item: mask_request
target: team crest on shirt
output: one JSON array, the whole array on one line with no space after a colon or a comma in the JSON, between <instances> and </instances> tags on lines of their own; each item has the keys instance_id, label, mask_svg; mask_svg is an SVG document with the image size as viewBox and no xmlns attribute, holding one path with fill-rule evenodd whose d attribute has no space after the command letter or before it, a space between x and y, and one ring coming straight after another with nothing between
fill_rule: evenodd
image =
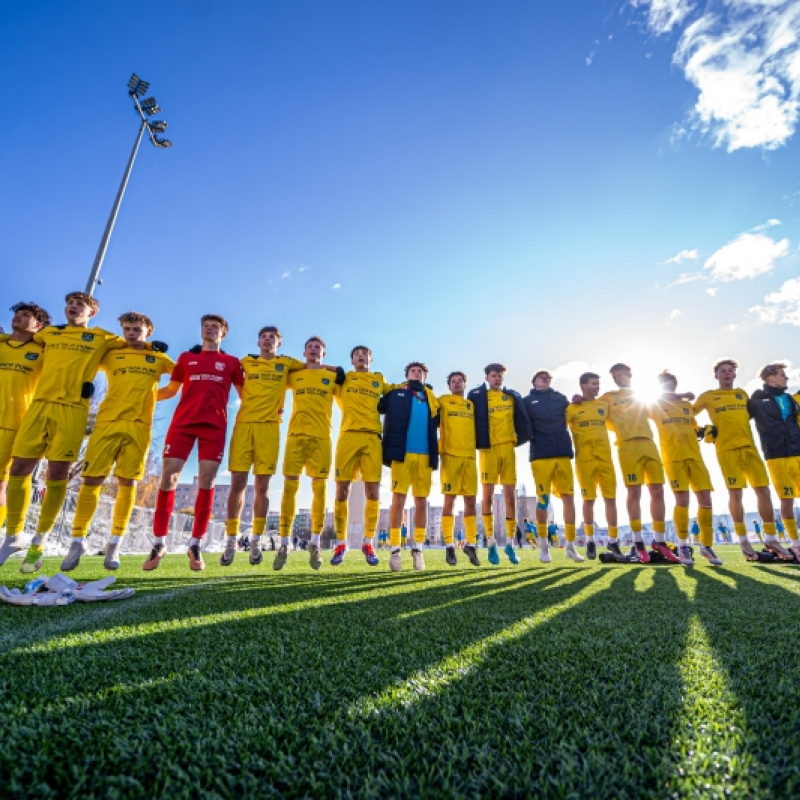
<instances>
[{"instance_id":1,"label":"team crest on shirt","mask_svg":"<svg viewBox=\"0 0 800 800\"><path fill-rule=\"evenodd\" d=\"M155 363L155 357L150 355L146 355L145 358L146 358L146 362L151 363Z\"/></svg>"},{"instance_id":2,"label":"team crest on shirt","mask_svg":"<svg viewBox=\"0 0 800 800\"><path fill-rule=\"evenodd\" d=\"M605 411L601 408L599 408L598 411L598 413L601 417L604 416Z\"/></svg>"},{"instance_id":3,"label":"team crest on shirt","mask_svg":"<svg viewBox=\"0 0 800 800\"><path fill-rule=\"evenodd\" d=\"M94 334L90 333L83 333L82 336L82 340L87 341L93 341L94 337Z\"/></svg>"},{"instance_id":4,"label":"team crest on shirt","mask_svg":"<svg viewBox=\"0 0 800 800\"><path fill-rule=\"evenodd\" d=\"M330 381L330 379L328 378L322 378L322 384L325 385L329 385Z\"/></svg>"},{"instance_id":5,"label":"team crest on shirt","mask_svg":"<svg viewBox=\"0 0 800 800\"><path fill-rule=\"evenodd\" d=\"M275 370L278 372L280 372L284 371L284 365L282 364L276 364L275 366Z\"/></svg>"},{"instance_id":6,"label":"team crest on shirt","mask_svg":"<svg viewBox=\"0 0 800 800\"><path fill-rule=\"evenodd\" d=\"M506 401L508 400L508 396L505 394L503 394L501 399L503 400L501 401Z\"/></svg>"},{"instance_id":7,"label":"team crest on shirt","mask_svg":"<svg viewBox=\"0 0 800 800\"><path fill-rule=\"evenodd\" d=\"M735 397L737 398L735 399L741 400L743 399L743 395L740 393L736 393Z\"/></svg>"},{"instance_id":8,"label":"team crest on shirt","mask_svg":"<svg viewBox=\"0 0 800 800\"><path fill-rule=\"evenodd\" d=\"M379 382L374 380L372 384L374 388L379 388Z\"/></svg>"},{"instance_id":9,"label":"team crest on shirt","mask_svg":"<svg viewBox=\"0 0 800 800\"><path fill-rule=\"evenodd\" d=\"M223 371L225 366L223 362L215 362L215 368L219 371Z\"/></svg>"},{"instance_id":10,"label":"team crest on shirt","mask_svg":"<svg viewBox=\"0 0 800 800\"><path fill-rule=\"evenodd\" d=\"M689 413L689 409L685 408L681 409L683 410L684 415L688 415Z\"/></svg>"},{"instance_id":11,"label":"team crest on shirt","mask_svg":"<svg viewBox=\"0 0 800 800\"><path fill-rule=\"evenodd\" d=\"M39 355L39 354L34 352L30 352L25 354L26 361L27 360L34 361L38 359Z\"/></svg>"}]
</instances>

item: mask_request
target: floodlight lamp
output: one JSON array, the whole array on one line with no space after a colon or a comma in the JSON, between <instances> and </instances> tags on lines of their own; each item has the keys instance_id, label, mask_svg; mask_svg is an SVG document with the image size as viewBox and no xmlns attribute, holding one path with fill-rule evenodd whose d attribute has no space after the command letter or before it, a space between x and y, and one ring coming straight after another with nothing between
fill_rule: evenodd
<instances>
[{"instance_id":1,"label":"floodlight lamp","mask_svg":"<svg viewBox=\"0 0 800 800\"><path fill-rule=\"evenodd\" d=\"M155 142L158 147L165 148L171 148L172 144L171 140L166 139L162 138L154 137Z\"/></svg>"},{"instance_id":2,"label":"floodlight lamp","mask_svg":"<svg viewBox=\"0 0 800 800\"><path fill-rule=\"evenodd\" d=\"M131 93L142 97L147 91L149 87L149 82L143 81L134 73L128 83L128 87L131 91Z\"/></svg>"},{"instance_id":3,"label":"floodlight lamp","mask_svg":"<svg viewBox=\"0 0 800 800\"><path fill-rule=\"evenodd\" d=\"M150 128L151 132L156 133L164 133L168 126L168 123L164 121L158 120L153 120L148 123Z\"/></svg>"},{"instance_id":4,"label":"floodlight lamp","mask_svg":"<svg viewBox=\"0 0 800 800\"><path fill-rule=\"evenodd\" d=\"M142 101L141 106L145 113L149 116L160 112L161 110L153 96Z\"/></svg>"}]
</instances>

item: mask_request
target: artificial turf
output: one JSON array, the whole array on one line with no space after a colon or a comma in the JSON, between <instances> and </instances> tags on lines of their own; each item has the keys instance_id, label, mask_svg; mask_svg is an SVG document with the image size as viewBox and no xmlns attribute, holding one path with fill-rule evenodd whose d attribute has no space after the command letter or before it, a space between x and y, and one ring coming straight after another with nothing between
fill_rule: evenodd
<instances>
[{"instance_id":1,"label":"artificial turf","mask_svg":"<svg viewBox=\"0 0 800 800\"><path fill-rule=\"evenodd\" d=\"M124 557L118 586L135 586L138 595L126 602L54 608L0 607L0 674L3 746L0 750L0 791L3 797L480 797L797 797L800 793L800 568L745 564L735 548L720 548L725 566L571 565L560 554L546 567L527 549L520 567L446 567L442 552L427 551L427 572L414 573L407 553L402 574L389 573L385 552L380 567L370 568L352 551L342 567L310 571L305 553L292 554L283 572L248 565L245 553L225 570L210 556L204 574L189 573L185 556L168 556L156 573L141 572L141 557ZM101 558L85 558L73 577L90 580L103 574ZM25 583L15 559L0 570L0 582L13 587ZM47 559L43 571L53 575L59 560Z\"/></svg>"}]
</instances>

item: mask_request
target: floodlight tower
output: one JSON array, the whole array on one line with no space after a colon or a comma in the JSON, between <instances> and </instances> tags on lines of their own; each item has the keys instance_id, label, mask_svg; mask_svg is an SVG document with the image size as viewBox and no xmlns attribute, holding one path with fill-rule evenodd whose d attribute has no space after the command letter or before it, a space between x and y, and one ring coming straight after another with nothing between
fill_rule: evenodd
<instances>
[{"instance_id":1,"label":"floodlight tower","mask_svg":"<svg viewBox=\"0 0 800 800\"><path fill-rule=\"evenodd\" d=\"M147 119L161 111L155 99L151 97L140 101L139 98L146 94L150 84L142 80L134 73L128 83L128 93L133 102L141 121L133 148L124 173L95 258L86 287L86 292L91 295L100 282L99 275L122 200L144 132L147 131L151 142L156 148L168 148L172 146L172 141L156 136L167 129L167 122Z\"/></svg>"}]
</instances>

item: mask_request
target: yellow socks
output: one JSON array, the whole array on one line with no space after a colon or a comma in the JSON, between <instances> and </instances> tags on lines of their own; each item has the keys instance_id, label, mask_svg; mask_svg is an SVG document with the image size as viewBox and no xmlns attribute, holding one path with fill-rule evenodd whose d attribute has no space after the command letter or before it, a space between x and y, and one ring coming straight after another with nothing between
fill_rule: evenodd
<instances>
[{"instance_id":1,"label":"yellow socks","mask_svg":"<svg viewBox=\"0 0 800 800\"><path fill-rule=\"evenodd\" d=\"M494 533L493 514L482 514L482 520L486 537L493 538L495 534Z\"/></svg>"},{"instance_id":2,"label":"yellow socks","mask_svg":"<svg viewBox=\"0 0 800 800\"><path fill-rule=\"evenodd\" d=\"M666 525L665 521L661 520L654 520L652 524L653 524L654 537L655 541L660 542L664 542L666 529Z\"/></svg>"},{"instance_id":3,"label":"yellow socks","mask_svg":"<svg viewBox=\"0 0 800 800\"><path fill-rule=\"evenodd\" d=\"M454 545L454 536L455 520L453 516L442 516L441 521L441 526L442 534L445 545Z\"/></svg>"},{"instance_id":4,"label":"yellow socks","mask_svg":"<svg viewBox=\"0 0 800 800\"><path fill-rule=\"evenodd\" d=\"M365 505L365 516L363 536L364 541L371 540L374 536L377 528L380 510L380 500L375 500L367 499Z\"/></svg>"},{"instance_id":5,"label":"yellow socks","mask_svg":"<svg viewBox=\"0 0 800 800\"><path fill-rule=\"evenodd\" d=\"M765 537L769 540L773 540L777 537L776 526L774 522L763 522L763 532ZM9 520L11 515L9 510ZM9 490L11 485L9 481ZM10 509L10 503L9 506Z\"/></svg>"},{"instance_id":6,"label":"yellow socks","mask_svg":"<svg viewBox=\"0 0 800 800\"><path fill-rule=\"evenodd\" d=\"M240 529L240 522L239 518L230 518L226 520L226 532L227 536L238 536Z\"/></svg>"},{"instance_id":7,"label":"yellow socks","mask_svg":"<svg viewBox=\"0 0 800 800\"><path fill-rule=\"evenodd\" d=\"M590 540L594 538L595 528L594 524L590 524L584 523L584 530L585 536Z\"/></svg>"},{"instance_id":8,"label":"yellow socks","mask_svg":"<svg viewBox=\"0 0 800 800\"><path fill-rule=\"evenodd\" d=\"M47 480L45 496L41 508L37 529L37 534L45 534L50 532L57 516L61 509L66 495L67 487L67 481L63 480L55 481ZM96 488L99 496L100 487L91 487Z\"/></svg>"},{"instance_id":9,"label":"yellow socks","mask_svg":"<svg viewBox=\"0 0 800 800\"><path fill-rule=\"evenodd\" d=\"M689 531L689 510L687 507L675 506L673 514L673 520L678 538L682 542L688 541Z\"/></svg>"},{"instance_id":10,"label":"yellow socks","mask_svg":"<svg viewBox=\"0 0 800 800\"><path fill-rule=\"evenodd\" d=\"M296 497L299 487L299 480L286 478L284 481L284 488L281 501L281 510L279 526L279 530L281 537L289 537L291 534L292 526L296 511Z\"/></svg>"},{"instance_id":11,"label":"yellow socks","mask_svg":"<svg viewBox=\"0 0 800 800\"><path fill-rule=\"evenodd\" d=\"M642 524L641 519L630 519L630 525L636 542L643 542L642 531Z\"/></svg>"},{"instance_id":12,"label":"yellow socks","mask_svg":"<svg viewBox=\"0 0 800 800\"><path fill-rule=\"evenodd\" d=\"M265 533L267 521L268 520L264 517L261 518L257 517L253 519L252 528L252 532L253 536L261 536Z\"/></svg>"},{"instance_id":13,"label":"yellow socks","mask_svg":"<svg viewBox=\"0 0 800 800\"><path fill-rule=\"evenodd\" d=\"M468 544L477 545L477 516L468 516L464 517L464 521L466 541Z\"/></svg>"},{"instance_id":14,"label":"yellow socks","mask_svg":"<svg viewBox=\"0 0 800 800\"><path fill-rule=\"evenodd\" d=\"M0 506L0 531L6 519L7 507L7 505Z\"/></svg>"},{"instance_id":15,"label":"yellow socks","mask_svg":"<svg viewBox=\"0 0 800 800\"><path fill-rule=\"evenodd\" d=\"M414 541L415 545L424 544L425 540L426 540L427 530L425 527L415 527L414 534Z\"/></svg>"},{"instance_id":16,"label":"yellow socks","mask_svg":"<svg viewBox=\"0 0 800 800\"><path fill-rule=\"evenodd\" d=\"M111 532L112 536L123 536L127 529L132 513L135 501L136 486L118 486L118 490L112 514L112 527Z\"/></svg>"},{"instance_id":17,"label":"yellow socks","mask_svg":"<svg viewBox=\"0 0 800 800\"><path fill-rule=\"evenodd\" d=\"M32 475L16 477L10 475L7 488L7 506L6 531L7 535L16 535L24 531L26 519L31 497Z\"/></svg>"},{"instance_id":18,"label":"yellow socks","mask_svg":"<svg viewBox=\"0 0 800 800\"><path fill-rule=\"evenodd\" d=\"M516 533L516 520L506 518L504 522L505 531L507 544L511 544L514 542Z\"/></svg>"},{"instance_id":19,"label":"yellow socks","mask_svg":"<svg viewBox=\"0 0 800 800\"><path fill-rule=\"evenodd\" d=\"M337 541L342 542L346 541L347 537L348 513L348 502L336 500L334 504L334 525Z\"/></svg>"},{"instance_id":20,"label":"yellow socks","mask_svg":"<svg viewBox=\"0 0 800 800\"><path fill-rule=\"evenodd\" d=\"M390 546L392 549L399 548L401 543L401 527L390 527Z\"/></svg>"},{"instance_id":21,"label":"yellow socks","mask_svg":"<svg viewBox=\"0 0 800 800\"><path fill-rule=\"evenodd\" d=\"M576 542L576 527L574 523L570 524L565 523L564 530L565 528L565 540L568 542Z\"/></svg>"},{"instance_id":22,"label":"yellow socks","mask_svg":"<svg viewBox=\"0 0 800 800\"><path fill-rule=\"evenodd\" d=\"M81 485L77 498L71 536L74 538L81 538L85 537L89 526L98 506L102 485L93 486L84 484Z\"/></svg>"},{"instance_id":23,"label":"yellow socks","mask_svg":"<svg viewBox=\"0 0 800 800\"><path fill-rule=\"evenodd\" d=\"M783 523L790 540L793 544L797 541L798 537L798 531L796 519L793 517L791 518L784 518Z\"/></svg>"},{"instance_id":24,"label":"yellow socks","mask_svg":"<svg viewBox=\"0 0 800 800\"><path fill-rule=\"evenodd\" d=\"M743 538L747 540L747 535L746 526L744 522L740 523L736 522L738 523L734 523L734 531L740 542Z\"/></svg>"},{"instance_id":25,"label":"yellow socks","mask_svg":"<svg viewBox=\"0 0 800 800\"><path fill-rule=\"evenodd\" d=\"M321 533L324 526L325 507L326 499L326 479L314 478L312 481L312 493L311 516L312 533L317 534Z\"/></svg>"},{"instance_id":26,"label":"yellow socks","mask_svg":"<svg viewBox=\"0 0 800 800\"><path fill-rule=\"evenodd\" d=\"M608 529L609 541L616 541L618 538L618 526L609 526Z\"/></svg>"},{"instance_id":27,"label":"yellow socks","mask_svg":"<svg viewBox=\"0 0 800 800\"><path fill-rule=\"evenodd\" d=\"M708 547L713 544L713 520L712 509L700 507L698 510L697 519L698 525L700 529L700 540L702 545Z\"/></svg>"}]
</instances>

